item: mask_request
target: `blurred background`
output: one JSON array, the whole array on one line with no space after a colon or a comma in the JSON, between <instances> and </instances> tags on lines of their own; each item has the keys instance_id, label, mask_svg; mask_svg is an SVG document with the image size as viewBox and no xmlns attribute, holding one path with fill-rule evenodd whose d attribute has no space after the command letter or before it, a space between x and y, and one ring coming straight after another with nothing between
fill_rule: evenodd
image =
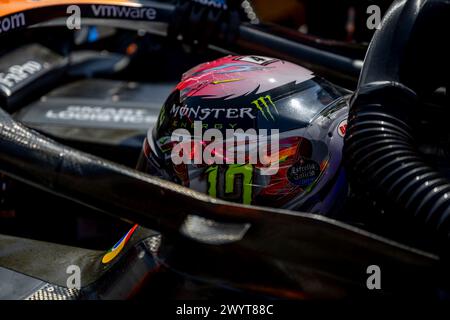
<instances>
[{"instance_id":1,"label":"blurred background","mask_svg":"<svg viewBox=\"0 0 450 320\"><path fill-rule=\"evenodd\" d=\"M368 17L371 15L367 13L367 8L372 5L377 5L381 10L382 16L393 1L394 0L287 0L278 0L274 1L264 0L252 0L247 2L252 6L257 17L263 22L268 22L273 23L291 28L303 33L323 38L349 42L356 42L360 43L369 42L375 30L369 30L366 25Z\"/></svg>"}]
</instances>

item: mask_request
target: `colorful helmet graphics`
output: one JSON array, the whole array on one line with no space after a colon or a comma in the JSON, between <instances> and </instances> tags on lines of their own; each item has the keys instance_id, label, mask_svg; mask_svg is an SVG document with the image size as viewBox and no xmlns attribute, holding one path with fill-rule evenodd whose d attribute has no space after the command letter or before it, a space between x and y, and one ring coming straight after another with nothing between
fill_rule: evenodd
<instances>
[{"instance_id":1,"label":"colorful helmet graphics","mask_svg":"<svg viewBox=\"0 0 450 320\"><path fill-rule=\"evenodd\" d=\"M341 195L346 193L345 179L341 167L341 153L346 125L347 101L343 90L316 76L305 68L280 60L257 56L228 56L212 62L205 63L189 70L167 100L162 109L156 126L149 131L139 163L139 169L221 199L247 204L286 208L324 214L331 212L335 205L342 202Z\"/></svg>"}]
</instances>

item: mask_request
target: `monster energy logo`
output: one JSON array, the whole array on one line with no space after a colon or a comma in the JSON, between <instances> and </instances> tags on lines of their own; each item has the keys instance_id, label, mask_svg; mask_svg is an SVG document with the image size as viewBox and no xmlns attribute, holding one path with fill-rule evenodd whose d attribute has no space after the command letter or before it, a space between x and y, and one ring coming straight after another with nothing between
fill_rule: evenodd
<instances>
[{"instance_id":1,"label":"monster energy logo","mask_svg":"<svg viewBox=\"0 0 450 320\"><path fill-rule=\"evenodd\" d=\"M261 97L253 101L252 102L253 106L254 104L258 110L262 113L263 117L267 120L269 120L269 118L273 121L275 121L275 118L272 113L271 109L275 110L276 114L279 115L278 109L272 100L270 95L266 95L265 97Z\"/></svg>"}]
</instances>

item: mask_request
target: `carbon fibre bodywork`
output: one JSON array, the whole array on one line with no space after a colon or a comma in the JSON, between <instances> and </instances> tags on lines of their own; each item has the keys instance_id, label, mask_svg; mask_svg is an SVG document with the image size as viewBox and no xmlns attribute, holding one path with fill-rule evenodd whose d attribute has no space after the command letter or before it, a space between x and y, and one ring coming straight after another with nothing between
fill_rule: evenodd
<instances>
[{"instance_id":1,"label":"carbon fibre bodywork","mask_svg":"<svg viewBox=\"0 0 450 320\"><path fill-rule=\"evenodd\" d=\"M155 272L159 267L154 257L159 248L160 235L154 232L140 227L127 244L119 258L108 264L102 264L102 258L105 253L104 251L84 249L29 239L0 235L0 299L17 300L66 300L89 299L128 299L139 292L138 287L143 285L151 273ZM80 268L80 287L70 287L71 265Z\"/></svg>"}]
</instances>

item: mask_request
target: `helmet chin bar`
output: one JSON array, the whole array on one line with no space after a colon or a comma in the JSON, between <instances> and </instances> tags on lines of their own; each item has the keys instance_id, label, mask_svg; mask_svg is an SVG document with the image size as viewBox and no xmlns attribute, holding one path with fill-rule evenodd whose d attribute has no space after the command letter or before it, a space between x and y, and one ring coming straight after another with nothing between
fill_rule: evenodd
<instances>
[{"instance_id":1,"label":"helmet chin bar","mask_svg":"<svg viewBox=\"0 0 450 320\"><path fill-rule=\"evenodd\" d=\"M450 182L443 175L426 163L423 157L418 151L415 143L413 126L415 113L420 99L445 84L444 79L445 70L448 65L448 47L440 38L437 31L445 25L450 17L450 2L443 0L403 1L395 1L382 22L382 28L376 33L370 46L362 72L357 90L353 98L345 142L344 153L350 180L354 186L363 190L365 194L377 207L390 214L397 215L401 212L407 215L412 216L447 240L450 234Z\"/></svg>"}]
</instances>

